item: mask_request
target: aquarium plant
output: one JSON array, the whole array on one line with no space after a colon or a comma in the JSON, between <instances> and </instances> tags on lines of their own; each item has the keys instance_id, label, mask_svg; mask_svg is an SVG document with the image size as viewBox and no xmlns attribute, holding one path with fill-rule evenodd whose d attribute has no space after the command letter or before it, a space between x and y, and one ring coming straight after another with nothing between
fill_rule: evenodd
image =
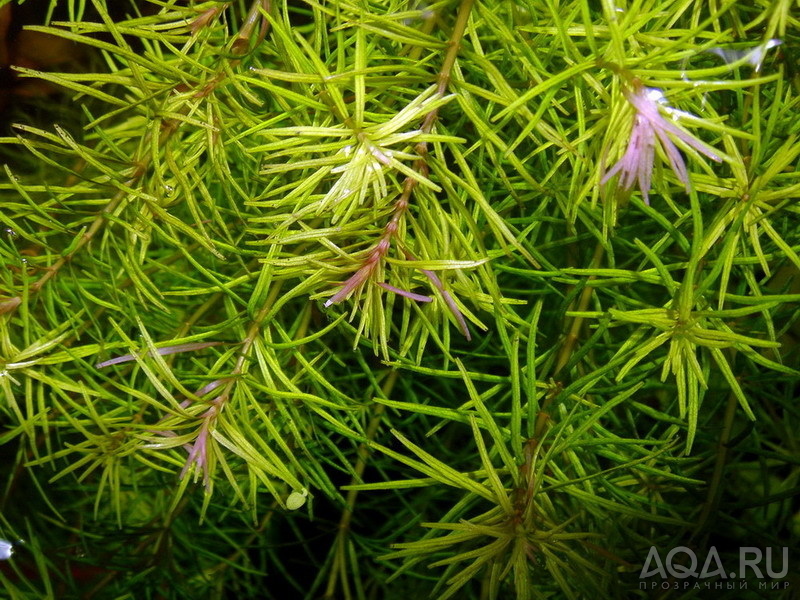
<instances>
[{"instance_id":1,"label":"aquarium plant","mask_svg":"<svg viewBox=\"0 0 800 600\"><path fill-rule=\"evenodd\" d=\"M800 3L795 0L232 0L0 0L0 165L0 594L6 598L544 599L692 597L760 598L762 577L684 577L687 565L644 578L647 555L679 547L738 566L739 548L789 549L789 568L775 561L769 597L787 598L799 587L800 485L800 308Z\"/></svg>"}]
</instances>

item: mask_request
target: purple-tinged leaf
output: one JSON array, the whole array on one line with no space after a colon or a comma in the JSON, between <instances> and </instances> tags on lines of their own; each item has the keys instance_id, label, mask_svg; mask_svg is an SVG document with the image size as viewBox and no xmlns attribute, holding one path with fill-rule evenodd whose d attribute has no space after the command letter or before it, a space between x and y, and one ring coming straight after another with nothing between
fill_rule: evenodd
<instances>
[{"instance_id":1,"label":"purple-tinged leaf","mask_svg":"<svg viewBox=\"0 0 800 600\"><path fill-rule=\"evenodd\" d=\"M441 281L434 271L422 269L421 270L441 293L441 294L456 320L462 333L468 341L471 341L471 336L465 319L454 299L449 292L445 290Z\"/></svg>"},{"instance_id":2,"label":"purple-tinged leaf","mask_svg":"<svg viewBox=\"0 0 800 600\"><path fill-rule=\"evenodd\" d=\"M228 382L233 378L227 377L212 381L207 384L199 389L195 392L195 396L201 397L202 396L222 385Z\"/></svg>"},{"instance_id":3,"label":"purple-tinged leaf","mask_svg":"<svg viewBox=\"0 0 800 600\"><path fill-rule=\"evenodd\" d=\"M721 162L720 158L714 149L690 134L677 127L662 116L659 108L663 98L662 92L657 89L644 87L640 84L632 90L624 90L625 97L636 111L627 147L623 155L601 179L599 183L604 184L615 175L620 174L619 185L624 189L630 189L638 182L645 203L649 204L649 190L651 186L656 144L660 145L672 170L688 192L690 187L690 182L685 162L673 139L678 139L714 161ZM681 111L671 111L679 115Z\"/></svg>"},{"instance_id":4,"label":"purple-tinged leaf","mask_svg":"<svg viewBox=\"0 0 800 600\"><path fill-rule=\"evenodd\" d=\"M355 290L361 286L371 275L377 263L370 261L360 268L347 280L339 291L328 299L324 304L325 308L334 304L343 301Z\"/></svg>"},{"instance_id":5,"label":"purple-tinged leaf","mask_svg":"<svg viewBox=\"0 0 800 600\"><path fill-rule=\"evenodd\" d=\"M386 290L419 302L425 302L427 303L432 302L432 298L428 296L418 294L404 290L383 282L379 282L378 285Z\"/></svg>"},{"instance_id":6,"label":"purple-tinged leaf","mask_svg":"<svg viewBox=\"0 0 800 600\"><path fill-rule=\"evenodd\" d=\"M194 343L190 343L164 347L156 349L157 354L164 356L184 352L198 350L222 344L224 342L198 342ZM95 368L102 368L127 362L134 361L136 357L132 353L120 356L96 364ZM144 352L140 357L146 356L149 352Z\"/></svg>"}]
</instances>

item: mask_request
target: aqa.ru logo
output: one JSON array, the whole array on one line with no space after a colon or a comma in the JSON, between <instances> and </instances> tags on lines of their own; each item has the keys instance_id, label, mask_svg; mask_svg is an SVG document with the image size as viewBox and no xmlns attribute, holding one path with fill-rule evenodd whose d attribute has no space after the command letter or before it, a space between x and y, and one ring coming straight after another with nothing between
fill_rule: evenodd
<instances>
[{"instance_id":1,"label":"aqa.ru logo","mask_svg":"<svg viewBox=\"0 0 800 600\"><path fill-rule=\"evenodd\" d=\"M789 556L787 547L783 547L779 571L774 570L772 548L767 548L765 553L758 547L739 547L738 570L729 570L724 567L716 547L712 546L705 557L701 570L697 570L700 563L696 554L691 548L680 546L669 551L663 561L656 547L652 545L638 579L643 580L656 575L660 576L662 583L640 581L640 588L652 587L677 588L690 586L690 582L666 582L669 577L679 580L691 578L698 580L717 578L721 580L737 580L739 589L747 589L747 582L748 568L752 571L752 575L759 580L769 578L773 580L769 587L779 589L788 587L789 582L773 581L787 576L789 568ZM767 582L759 582L759 588L766 588ZM721 588L723 582L717 580L715 587ZM698 588L702 585L696 581L691 586ZM710 587L710 582L703 582L702 587ZM766 559L763 565L766 575L761 567L763 558ZM728 581L726 587L731 588L732 581Z\"/></svg>"}]
</instances>

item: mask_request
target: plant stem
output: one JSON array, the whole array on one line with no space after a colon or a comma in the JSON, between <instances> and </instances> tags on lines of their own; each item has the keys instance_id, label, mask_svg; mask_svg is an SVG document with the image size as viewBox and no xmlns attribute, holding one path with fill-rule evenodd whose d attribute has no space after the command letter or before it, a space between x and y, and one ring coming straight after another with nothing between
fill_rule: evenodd
<instances>
[{"instance_id":1,"label":"plant stem","mask_svg":"<svg viewBox=\"0 0 800 600\"><path fill-rule=\"evenodd\" d=\"M379 271L399 231L403 218L409 207L412 194L418 184L418 180L408 175L404 181L402 193L394 205L392 216L384 228L383 234L380 239L370 250L363 264L345 283L339 292L330 298L325 304L329 305L344 300L351 292L360 287ZM443 98L449 85L452 71L469 18L470 12L475 0L462 0L453 31L447 45L447 51L437 78L436 98ZM419 158L414 161L412 169L426 178L430 171L427 161L428 151L427 142L421 142L414 146ZM438 106L426 114L421 127L423 133L428 134L432 132L439 110Z\"/></svg>"},{"instance_id":2,"label":"plant stem","mask_svg":"<svg viewBox=\"0 0 800 600\"><path fill-rule=\"evenodd\" d=\"M341 576L344 585L346 585L347 544L353 512L358 494L358 490L350 489L347 494L345 507L340 518L335 543L334 556L324 598L335 598L338 577ZM354 469L355 474L351 480L351 486L363 482L363 473L366 467L369 456L369 450L368 443L373 440L380 424L385 408L383 404L373 405L372 416L368 425L365 435L367 441L360 444ZM381 389L384 397L389 397L397 380L398 372L393 369L389 374Z\"/></svg>"}]
</instances>

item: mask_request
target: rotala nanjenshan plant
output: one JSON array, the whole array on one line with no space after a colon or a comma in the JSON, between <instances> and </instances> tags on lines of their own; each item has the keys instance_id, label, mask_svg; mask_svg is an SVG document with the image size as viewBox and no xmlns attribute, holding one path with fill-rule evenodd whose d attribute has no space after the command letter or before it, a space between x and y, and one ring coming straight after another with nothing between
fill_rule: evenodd
<instances>
[{"instance_id":1,"label":"rotala nanjenshan plant","mask_svg":"<svg viewBox=\"0 0 800 600\"><path fill-rule=\"evenodd\" d=\"M713 149L668 121L658 108L663 100L663 93L655 88L645 88L640 81L634 78L630 89L626 89L624 95L635 111L634 121L625 155L602 177L601 184L621 172L620 182L623 189L630 189L635 181L639 184L644 202L649 204L649 195L656 145L666 154L671 169L688 192L690 184L685 162L671 138L675 138L715 161L720 162L720 158ZM681 114L665 107L673 116Z\"/></svg>"},{"instance_id":2,"label":"rotala nanjenshan plant","mask_svg":"<svg viewBox=\"0 0 800 600\"><path fill-rule=\"evenodd\" d=\"M798 356L800 151L797 2L539 2L456 0L430 4L389 1L0 0L1 121L0 238L0 588L10 598L575 598L645 598L690 595L741 598L764 582L752 573L710 580L646 577L642 565L654 549L689 548L700 557L712 548L739 566L736 547L796 547L800 528L796 455ZM789 569L769 582L775 597L787 597L798 583Z\"/></svg>"}]
</instances>

